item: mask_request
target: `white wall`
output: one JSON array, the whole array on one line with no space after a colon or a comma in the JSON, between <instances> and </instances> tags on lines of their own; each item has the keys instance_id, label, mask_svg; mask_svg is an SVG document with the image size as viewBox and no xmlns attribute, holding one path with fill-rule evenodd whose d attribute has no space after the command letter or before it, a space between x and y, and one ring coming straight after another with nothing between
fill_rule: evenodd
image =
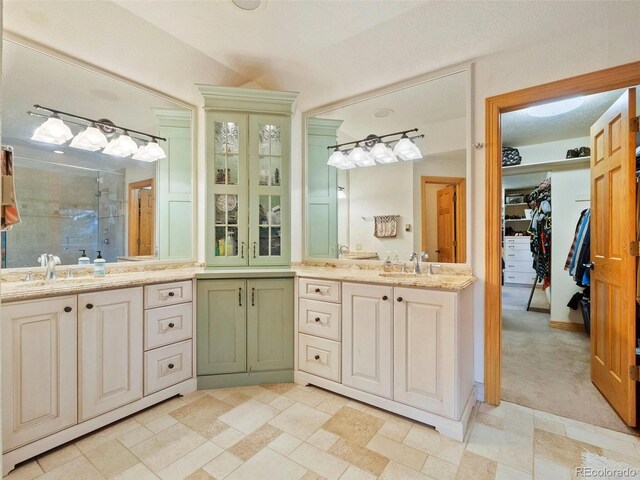
<instances>
[{"instance_id":1,"label":"white wall","mask_svg":"<svg viewBox=\"0 0 640 480\"><path fill-rule=\"evenodd\" d=\"M565 159L567 150L584 146L590 147L590 136L581 137L557 141L521 146L517 147L522 158L522 165L560 160Z\"/></svg>"}]
</instances>

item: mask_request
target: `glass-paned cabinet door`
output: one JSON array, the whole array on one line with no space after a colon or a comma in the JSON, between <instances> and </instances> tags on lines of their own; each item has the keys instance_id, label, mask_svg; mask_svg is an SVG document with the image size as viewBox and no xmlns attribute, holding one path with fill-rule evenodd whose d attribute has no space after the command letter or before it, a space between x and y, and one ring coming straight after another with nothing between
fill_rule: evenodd
<instances>
[{"instance_id":1,"label":"glass-paned cabinet door","mask_svg":"<svg viewBox=\"0 0 640 480\"><path fill-rule=\"evenodd\" d=\"M249 229L251 250L250 265L286 265L290 263L289 202L289 158L290 130L288 117L255 115L250 115L250 163L249 167L251 179Z\"/></svg>"},{"instance_id":2,"label":"glass-paned cabinet door","mask_svg":"<svg viewBox=\"0 0 640 480\"><path fill-rule=\"evenodd\" d=\"M207 119L207 181L208 185L207 196L207 265L247 266L249 255L246 223L248 216L248 193L247 147L248 127L246 115L229 113L209 112Z\"/></svg>"}]
</instances>

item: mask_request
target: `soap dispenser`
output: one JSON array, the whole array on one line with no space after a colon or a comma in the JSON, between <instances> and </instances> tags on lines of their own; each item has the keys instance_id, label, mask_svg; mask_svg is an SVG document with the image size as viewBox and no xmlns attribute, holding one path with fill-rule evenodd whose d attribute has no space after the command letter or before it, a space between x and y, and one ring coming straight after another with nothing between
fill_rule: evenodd
<instances>
[{"instance_id":1,"label":"soap dispenser","mask_svg":"<svg viewBox=\"0 0 640 480\"><path fill-rule=\"evenodd\" d=\"M97 256L95 260L94 261L94 276L105 276L106 272L106 263L105 259L101 256L101 251L97 251Z\"/></svg>"},{"instance_id":2,"label":"soap dispenser","mask_svg":"<svg viewBox=\"0 0 640 480\"><path fill-rule=\"evenodd\" d=\"M91 262L89 258L89 257L86 256L86 251L85 249L81 249L81 255L78 260L78 265L89 265Z\"/></svg>"}]
</instances>

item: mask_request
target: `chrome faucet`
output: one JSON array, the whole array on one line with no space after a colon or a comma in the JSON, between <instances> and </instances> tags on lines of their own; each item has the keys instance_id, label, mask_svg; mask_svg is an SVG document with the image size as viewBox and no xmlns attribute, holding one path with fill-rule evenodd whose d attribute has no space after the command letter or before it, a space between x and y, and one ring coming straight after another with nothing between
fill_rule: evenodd
<instances>
[{"instance_id":1,"label":"chrome faucet","mask_svg":"<svg viewBox=\"0 0 640 480\"><path fill-rule=\"evenodd\" d=\"M430 263L429 266L428 272L430 275L434 275L433 267L441 268L443 266L440 264L436 264Z\"/></svg>"},{"instance_id":2,"label":"chrome faucet","mask_svg":"<svg viewBox=\"0 0 640 480\"><path fill-rule=\"evenodd\" d=\"M47 270L46 271L45 280L55 280L57 277L55 269L55 266L60 264L61 262L59 257L48 253L46 266Z\"/></svg>"},{"instance_id":3,"label":"chrome faucet","mask_svg":"<svg viewBox=\"0 0 640 480\"><path fill-rule=\"evenodd\" d=\"M343 245L339 244L338 247L338 251L339 255L344 255L348 253L349 253L349 248L347 245Z\"/></svg>"},{"instance_id":4,"label":"chrome faucet","mask_svg":"<svg viewBox=\"0 0 640 480\"><path fill-rule=\"evenodd\" d=\"M414 262L413 273L416 274L421 274L420 262L422 261L426 261L427 258L428 260L428 254L425 252L421 252L419 253L413 252L410 257L409 260Z\"/></svg>"}]
</instances>

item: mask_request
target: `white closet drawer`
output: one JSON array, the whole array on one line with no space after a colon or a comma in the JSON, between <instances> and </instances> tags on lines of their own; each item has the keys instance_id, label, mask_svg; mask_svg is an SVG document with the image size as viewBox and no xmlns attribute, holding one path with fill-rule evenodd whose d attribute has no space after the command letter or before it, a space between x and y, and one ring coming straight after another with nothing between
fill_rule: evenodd
<instances>
[{"instance_id":1,"label":"white closet drawer","mask_svg":"<svg viewBox=\"0 0 640 480\"><path fill-rule=\"evenodd\" d=\"M521 284L532 285L536 278L536 274L534 273L504 272L504 283L512 283Z\"/></svg>"},{"instance_id":2,"label":"white closet drawer","mask_svg":"<svg viewBox=\"0 0 640 480\"><path fill-rule=\"evenodd\" d=\"M298 366L299 370L303 371L338 382L340 382L341 366L341 354L340 343L326 339L310 336L303 334L299 334L298 349Z\"/></svg>"},{"instance_id":3,"label":"white closet drawer","mask_svg":"<svg viewBox=\"0 0 640 480\"><path fill-rule=\"evenodd\" d=\"M530 251L530 243L526 242L528 243L505 243L505 250L510 251L519 251L523 250L526 251Z\"/></svg>"},{"instance_id":4,"label":"white closet drawer","mask_svg":"<svg viewBox=\"0 0 640 480\"><path fill-rule=\"evenodd\" d=\"M192 338L193 310L192 312L193 304L191 302L181 304L147 310L145 312L145 332L144 341L146 350Z\"/></svg>"},{"instance_id":5,"label":"white closet drawer","mask_svg":"<svg viewBox=\"0 0 640 480\"><path fill-rule=\"evenodd\" d=\"M145 362L144 395L148 395L188 379L192 377L192 341L186 341L145 352Z\"/></svg>"},{"instance_id":6,"label":"white closet drawer","mask_svg":"<svg viewBox=\"0 0 640 480\"><path fill-rule=\"evenodd\" d=\"M505 262L512 261L527 261L531 262L533 258L531 251L527 250L514 250L506 249L504 253Z\"/></svg>"},{"instance_id":7,"label":"white closet drawer","mask_svg":"<svg viewBox=\"0 0 640 480\"><path fill-rule=\"evenodd\" d=\"M299 291L299 297L302 298L321 300L338 303L341 301L341 293L340 282L305 278L300 278L298 283Z\"/></svg>"},{"instance_id":8,"label":"white closet drawer","mask_svg":"<svg viewBox=\"0 0 640 480\"><path fill-rule=\"evenodd\" d=\"M299 314L298 319L300 332L318 336L334 340L340 340L341 326L341 308L340 304L304 299L299 299Z\"/></svg>"},{"instance_id":9,"label":"white closet drawer","mask_svg":"<svg viewBox=\"0 0 640 480\"><path fill-rule=\"evenodd\" d=\"M515 260L505 259L505 272L535 273L532 264L532 260L530 257L528 261L521 261Z\"/></svg>"},{"instance_id":10,"label":"white closet drawer","mask_svg":"<svg viewBox=\"0 0 640 480\"><path fill-rule=\"evenodd\" d=\"M145 308L152 308L161 306L170 305L192 301L192 281L183 281L181 282L176 282L161 284L145 286L144 293L144 300Z\"/></svg>"},{"instance_id":11,"label":"white closet drawer","mask_svg":"<svg viewBox=\"0 0 640 480\"><path fill-rule=\"evenodd\" d=\"M505 237L505 243L506 245L513 244L524 244L529 245L530 243L530 236L513 236L511 237Z\"/></svg>"}]
</instances>

